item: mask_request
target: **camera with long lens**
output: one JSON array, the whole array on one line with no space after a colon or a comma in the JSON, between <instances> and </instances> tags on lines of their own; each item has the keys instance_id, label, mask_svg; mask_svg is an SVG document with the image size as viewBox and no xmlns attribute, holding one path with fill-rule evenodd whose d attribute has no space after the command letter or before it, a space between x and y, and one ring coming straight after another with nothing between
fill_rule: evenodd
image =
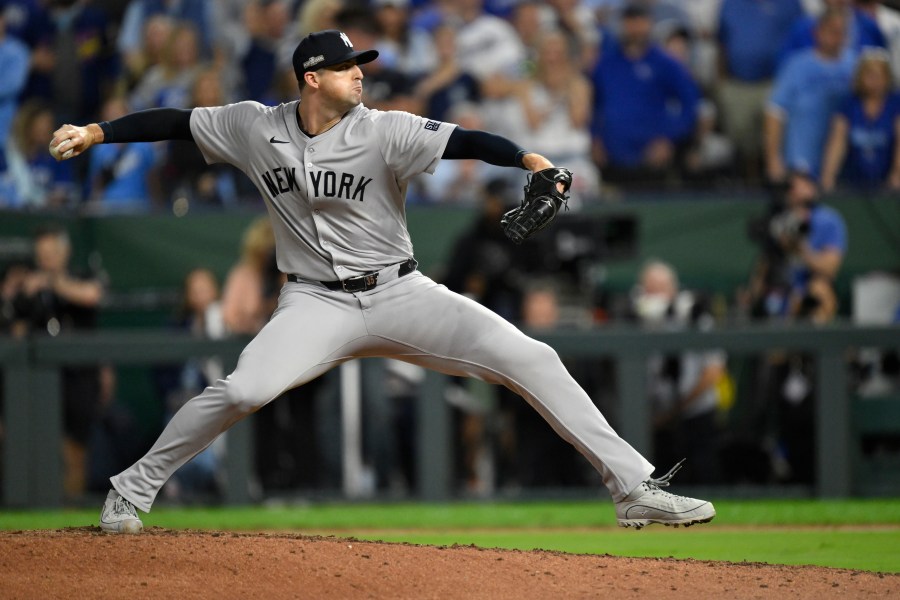
<instances>
[{"instance_id":1,"label":"camera with long lens","mask_svg":"<svg viewBox=\"0 0 900 600\"><path fill-rule=\"evenodd\" d=\"M770 237L777 241L783 239L791 241L798 241L808 235L810 226L808 220L789 209L784 209L768 219L768 233Z\"/></svg>"}]
</instances>

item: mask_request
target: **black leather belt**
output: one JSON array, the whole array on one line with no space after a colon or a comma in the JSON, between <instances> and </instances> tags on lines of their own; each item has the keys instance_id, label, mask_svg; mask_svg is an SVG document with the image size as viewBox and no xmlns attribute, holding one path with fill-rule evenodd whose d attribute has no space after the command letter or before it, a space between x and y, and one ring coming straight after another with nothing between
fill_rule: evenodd
<instances>
[{"instance_id":1,"label":"black leather belt","mask_svg":"<svg viewBox=\"0 0 900 600\"><path fill-rule=\"evenodd\" d=\"M330 290L336 291L341 290L349 293L353 293L367 291L377 286L379 274L384 270L380 271L375 271L348 278L343 280L327 281L320 281L321 284ZM397 278L402 277L416 270L418 264L415 259L411 258L399 264L399 268L397 274ZM289 282L300 283L306 281L293 274L288 274L287 278Z\"/></svg>"}]
</instances>

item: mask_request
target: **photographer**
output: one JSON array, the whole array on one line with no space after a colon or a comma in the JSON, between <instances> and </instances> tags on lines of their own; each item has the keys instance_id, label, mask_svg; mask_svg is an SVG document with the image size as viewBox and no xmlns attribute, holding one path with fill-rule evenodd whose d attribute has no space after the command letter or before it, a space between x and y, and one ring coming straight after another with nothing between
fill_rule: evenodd
<instances>
[{"instance_id":1,"label":"photographer","mask_svg":"<svg viewBox=\"0 0 900 600\"><path fill-rule=\"evenodd\" d=\"M757 266L752 285L760 315L820 324L831 320L836 315L837 305L834 283L847 247L846 223L837 211L818 202L818 190L814 181L807 175L795 173L789 177L787 190L776 204L776 209L764 223L764 238L756 237L763 244L765 251ZM783 481L811 485L815 471L815 378L813 357L807 354L774 350L763 358L756 381L759 386L759 421L768 432L766 447L770 453L774 477Z\"/></svg>"},{"instance_id":2,"label":"photographer","mask_svg":"<svg viewBox=\"0 0 900 600\"><path fill-rule=\"evenodd\" d=\"M833 286L847 247L846 227L843 219L837 211L820 203L818 189L814 180L804 173L793 173L789 178L786 192L773 206L774 210L763 222L751 227L751 237L763 245L763 254L753 273L750 289L754 316L773 317L809 318L816 323L824 323L836 314L837 302Z\"/></svg>"},{"instance_id":3,"label":"photographer","mask_svg":"<svg viewBox=\"0 0 900 600\"><path fill-rule=\"evenodd\" d=\"M105 285L99 277L75 275L70 269L72 246L67 230L54 226L40 228L34 235L34 267L22 280L13 303L16 319L24 323L28 332L37 335L55 336L77 330L90 330L96 326L97 311L105 292ZM68 499L77 499L84 493L86 485L88 445L92 431L102 409L101 400L106 397L101 382L101 370L93 366L65 367L62 372L63 418L64 437L63 442L64 479L63 488Z\"/></svg>"}]
</instances>

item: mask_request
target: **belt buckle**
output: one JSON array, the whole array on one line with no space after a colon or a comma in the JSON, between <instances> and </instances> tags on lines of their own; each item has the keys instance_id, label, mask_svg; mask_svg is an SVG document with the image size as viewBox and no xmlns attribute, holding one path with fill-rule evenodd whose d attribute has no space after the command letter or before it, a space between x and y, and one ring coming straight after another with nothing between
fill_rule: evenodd
<instances>
[{"instance_id":1,"label":"belt buckle","mask_svg":"<svg viewBox=\"0 0 900 600\"><path fill-rule=\"evenodd\" d=\"M351 293L363 291L367 291L375 287L377 283L378 273L376 272L349 278L342 281L342 289L346 292Z\"/></svg>"}]
</instances>

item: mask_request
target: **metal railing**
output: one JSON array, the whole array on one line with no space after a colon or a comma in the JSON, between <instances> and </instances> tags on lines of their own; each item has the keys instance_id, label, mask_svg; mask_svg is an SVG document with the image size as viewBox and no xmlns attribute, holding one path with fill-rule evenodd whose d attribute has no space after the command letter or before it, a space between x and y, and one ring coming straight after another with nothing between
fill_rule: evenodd
<instances>
[{"instance_id":1,"label":"metal railing","mask_svg":"<svg viewBox=\"0 0 900 600\"><path fill-rule=\"evenodd\" d=\"M713 331L653 332L619 328L541 333L534 336L550 345L564 358L613 358L617 370L620 434L642 453L652 454L651 408L646 393L646 359L654 353L721 348L731 356L763 353L775 350L803 351L814 357L816 378L816 493L823 497L846 497L853 492L854 433L846 359L847 349L863 347L900 348L900 326L866 327L835 324L827 326L755 326ZM6 438L4 452L5 481L3 502L6 506L51 507L62 504L62 478L59 448L62 434L61 395L61 368L106 363L118 365L170 364L201 356L222 356L227 368L233 367L247 339L205 340L167 331L105 331L93 333L21 340L0 339L0 367L4 369ZM430 371L422 387L416 434L419 494L423 499L436 500L451 498L453 477L451 411L442 394L446 377ZM251 501L248 485L252 471L252 447L250 429L246 420L229 429L225 503L238 504ZM900 421L893 428L900 433Z\"/></svg>"}]
</instances>

